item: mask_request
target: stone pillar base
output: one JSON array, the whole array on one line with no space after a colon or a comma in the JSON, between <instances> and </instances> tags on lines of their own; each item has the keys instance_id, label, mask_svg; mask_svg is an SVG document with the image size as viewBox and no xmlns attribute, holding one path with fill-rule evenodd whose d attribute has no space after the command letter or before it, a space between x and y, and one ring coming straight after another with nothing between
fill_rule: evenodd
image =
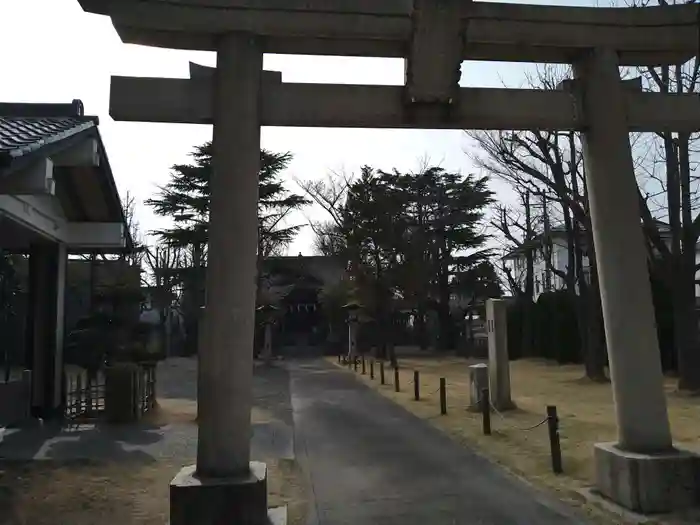
<instances>
[{"instance_id":1,"label":"stone pillar base","mask_svg":"<svg viewBox=\"0 0 700 525\"><path fill-rule=\"evenodd\" d=\"M594 454L596 474L596 485L601 494L616 503L633 511L646 514L665 513L687 509L696 505L700 494L700 456L688 451L680 450L673 450L666 453L649 455L625 451L618 448L615 443L600 443L594 445Z\"/></svg>"},{"instance_id":2,"label":"stone pillar base","mask_svg":"<svg viewBox=\"0 0 700 525\"><path fill-rule=\"evenodd\" d=\"M217 525L228 523L239 525L268 525L267 490L267 471L265 463L251 462L249 475L233 478L200 478L195 475L196 466L185 467L175 476L170 485L170 525Z\"/></svg>"}]
</instances>

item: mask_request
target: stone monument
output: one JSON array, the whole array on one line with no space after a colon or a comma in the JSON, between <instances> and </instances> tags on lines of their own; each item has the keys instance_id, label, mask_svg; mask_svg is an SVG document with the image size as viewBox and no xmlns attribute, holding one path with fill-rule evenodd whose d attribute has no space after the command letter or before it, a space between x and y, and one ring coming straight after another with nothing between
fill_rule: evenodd
<instances>
[{"instance_id":1,"label":"stone monument","mask_svg":"<svg viewBox=\"0 0 700 525\"><path fill-rule=\"evenodd\" d=\"M490 402L496 410L502 411L516 408L511 398L510 375L510 365L508 351L507 328L507 300L499 299L487 299L486 304L486 323L488 338L488 366Z\"/></svg>"}]
</instances>

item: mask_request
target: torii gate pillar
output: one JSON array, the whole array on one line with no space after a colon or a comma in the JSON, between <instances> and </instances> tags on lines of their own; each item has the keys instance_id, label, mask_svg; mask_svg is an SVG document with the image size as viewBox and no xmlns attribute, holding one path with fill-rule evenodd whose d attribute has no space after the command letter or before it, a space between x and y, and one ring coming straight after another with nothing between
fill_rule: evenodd
<instances>
[{"instance_id":1,"label":"torii gate pillar","mask_svg":"<svg viewBox=\"0 0 700 525\"><path fill-rule=\"evenodd\" d=\"M213 172L210 183L211 195L205 315L199 350L198 405L199 432L196 467L185 467L171 483L171 525L212 525L222 523L245 523L251 525L268 523L266 468L264 464L250 461L253 348L256 288L257 212L260 153L260 91L262 75L263 53L253 35L232 34L219 37L214 92Z\"/></svg>"},{"instance_id":2,"label":"torii gate pillar","mask_svg":"<svg viewBox=\"0 0 700 525\"><path fill-rule=\"evenodd\" d=\"M583 147L592 224L600 282L600 289L609 357L609 365L618 429L618 442L595 444L597 488L606 496L630 509L647 513L667 512L695 504L695 461L691 455L674 449L669 424L644 240L640 220L638 193L630 145L623 85L620 81L618 57L614 50L594 49L574 67L588 125L583 134Z\"/></svg>"}]
</instances>

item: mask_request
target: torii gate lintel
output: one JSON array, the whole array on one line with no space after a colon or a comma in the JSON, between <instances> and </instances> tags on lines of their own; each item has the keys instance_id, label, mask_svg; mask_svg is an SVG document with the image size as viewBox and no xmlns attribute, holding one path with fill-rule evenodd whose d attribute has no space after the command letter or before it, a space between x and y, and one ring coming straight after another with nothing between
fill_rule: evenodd
<instances>
[{"instance_id":1,"label":"torii gate lintel","mask_svg":"<svg viewBox=\"0 0 700 525\"><path fill-rule=\"evenodd\" d=\"M458 22L467 45L462 46L462 60L556 63L570 63L589 48L614 47L623 66L676 64L695 56L698 40L697 5L691 4L641 9L550 6L447 0L404 0L384 0L380 2L344 0L315 1L291 0L287 3L279 0L179 0L175 2L156 0L79 0L85 11L109 15L124 43L181 49L217 51L217 35L232 32L243 32L262 36L261 45L264 53L388 57L405 58L412 41L418 38L425 42L448 41L454 37L454 24ZM425 17L443 16L445 10L457 13L445 24L453 29L444 36L414 31ZM436 4L442 9L429 9Z\"/></svg>"}]
</instances>

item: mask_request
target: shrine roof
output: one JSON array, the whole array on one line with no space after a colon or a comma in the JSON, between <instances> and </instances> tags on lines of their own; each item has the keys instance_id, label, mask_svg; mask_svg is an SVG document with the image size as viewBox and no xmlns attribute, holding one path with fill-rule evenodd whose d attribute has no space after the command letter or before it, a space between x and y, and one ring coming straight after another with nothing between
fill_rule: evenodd
<instances>
[{"instance_id":1,"label":"shrine roof","mask_svg":"<svg viewBox=\"0 0 700 525\"><path fill-rule=\"evenodd\" d=\"M0 103L0 177L7 177L22 174L43 159L51 160L52 178L56 184L55 191L63 207L66 218L71 222L126 223L123 209L109 161L98 128L99 121L97 117L84 115L83 102L74 99L70 104L22 103ZM82 159L74 164L61 155L88 144L91 158L95 164L85 164ZM127 246L132 247L132 240L127 232Z\"/></svg>"},{"instance_id":2,"label":"shrine roof","mask_svg":"<svg viewBox=\"0 0 700 525\"><path fill-rule=\"evenodd\" d=\"M82 115L82 102L75 101L71 104L38 104L16 103L0 103L0 170L8 169L12 163L27 159L31 156L45 154L45 151L84 132L95 129L98 121L96 117L87 117Z\"/></svg>"}]
</instances>

